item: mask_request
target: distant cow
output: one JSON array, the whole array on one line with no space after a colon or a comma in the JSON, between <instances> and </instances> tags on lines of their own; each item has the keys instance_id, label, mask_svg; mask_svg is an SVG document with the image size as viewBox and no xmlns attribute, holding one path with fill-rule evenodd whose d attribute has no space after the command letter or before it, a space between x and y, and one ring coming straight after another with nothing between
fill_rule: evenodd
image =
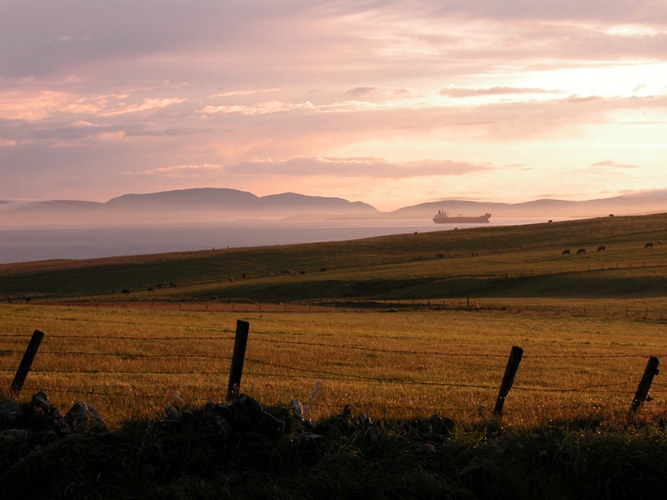
<instances>
[{"instance_id":1,"label":"distant cow","mask_svg":"<svg viewBox=\"0 0 667 500\"><path fill-rule=\"evenodd\" d=\"M657 245L662 246L663 244L664 243L660 240L657 240Z\"/></svg>"},{"instance_id":2,"label":"distant cow","mask_svg":"<svg viewBox=\"0 0 667 500\"><path fill-rule=\"evenodd\" d=\"M562 251L562 255L570 255L570 253L571 253L569 249L566 249Z\"/></svg>"},{"instance_id":3,"label":"distant cow","mask_svg":"<svg viewBox=\"0 0 667 500\"><path fill-rule=\"evenodd\" d=\"M578 249L576 253L577 255L584 254L586 253L586 249L585 248L582 248Z\"/></svg>"},{"instance_id":4,"label":"distant cow","mask_svg":"<svg viewBox=\"0 0 667 500\"><path fill-rule=\"evenodd\" d=\"M647 242L644 246L644 248L653 248L653 242Z\"/></svg>"},{"instance_id":5,"label":"distant cow","mask_svg":"<svg viewBox=\"0 0 667 500\"><path fill-rule=\"evenodd\" d=\"M604 251L606 250L606 246L604 245L602 245L597 248L597 252Z\"/></svg>"}]
</instances>

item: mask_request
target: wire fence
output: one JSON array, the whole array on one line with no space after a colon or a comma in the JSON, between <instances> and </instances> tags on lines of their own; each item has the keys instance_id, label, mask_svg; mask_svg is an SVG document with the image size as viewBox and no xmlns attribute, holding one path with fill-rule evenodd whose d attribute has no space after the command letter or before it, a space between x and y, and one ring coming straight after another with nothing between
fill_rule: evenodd
<instances>
[{"instance_id":1,"label":"wire fence","mask_svg":"<svg viewBox=\"0 0 667 500\"><path fill-rule=\"evenodd\" d=\"M284 333L254 333L250 341L255 348L245 359L244 385L275 403L285 400L288 394L303 393L317 380L323 386L313 405L322 416L341 408L350 398L359 406L387 413L408 413L420 410L457 412L490 413L493 397L500 387L500 378L508 353L506 348L491 352L478 352L466 347L447 349L395 349L364 345L282 338ZM173 336L101 335L46 335L23 390L42 390L69 398L103 398L127 406L127 400L151 401L156 404L225 394L225 381L231 361L233 336L231 330L223 330L219 335ZM535 409L565 411L630 405L642 372L615 373L610 381L610 368L625 360L637 368L648 355L642 352L614 353L568 353L526 352L522 362L529 367L525 376L520 375L513 389ZM0 334L0 376L7 388L30 339L30 335ZM581 376L571 373L562 379L547 380L539 367L559 359L567 372L582 371ZM450 370L422 373L409 367L416 361L420 365L449 366ZM652 398L654 407L667 408L660 385ZM307 353L320 353L309 362ZM471 373L465 373L468 366L479 367ZM661 358L667 351L650 354ZM581 368L587 364L594 365L589 371ZM354 356L370 356L371 361Z\"/></svg>"}]
</instances>

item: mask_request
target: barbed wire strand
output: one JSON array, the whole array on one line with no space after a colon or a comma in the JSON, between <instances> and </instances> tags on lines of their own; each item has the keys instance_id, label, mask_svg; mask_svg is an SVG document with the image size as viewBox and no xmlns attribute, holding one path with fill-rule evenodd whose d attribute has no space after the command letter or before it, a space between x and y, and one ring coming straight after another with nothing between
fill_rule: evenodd
<instances>
[{"instance_id":1,"label":"barbed wire strand","mask_svg":"<svg viewBox=\"0 0 667 500\"><path fill-rule=\"evenodd\" d=\"M357 376L322 370L312 370L247 358L248 362L284 369L300 373L300 375L289 374L290 378L310 379L319 378L325 380L382 384L413 385L429 387L450 387L472 389L497 390L499 386L495 385L454 382L421 381L410 379L405 379ZM182 370L157 371L141 370L65 369L34 369L33 373L57 373L69 375L87 374L120 375L218 375L222 375L220 371ZM571 392L594 392L625 394L633 392L631 390L617 391L594 391L598 389L604 389L628 384L628 381L614 383L596 384L590 384L576 387L560 388L533 386L524 386L518 385L514 387L515 391L564 393ZM282 378L286 374L276 373L260 373L246 372L246 376L256 376ZM14 373L10 370L0 370L4 373Z\"/></svg>"},{"instance_id":2,"label":"barbed wire strand","mask_svg":"<svg viewBox=\"0 0 667 500\"><path fill-rule=\"evenodd\" d=\"M260 338L256 341L312 347L322 347L334 349L348 349L378 353L449 357L492 358L507 358L507 353L466 353L447 351L394 350L361 346L282 340ZM526 353L522 359L619 359L642 358L649 355L645 353L625 354L534 354ZM157 338L135 337L96 337L92 336L78 337L61 336L56 338L100 340L187 340L191 341L202 340L222 340L218 337L163 337ZM40 351L40 353L93 355L102 356L113 356L115 353L91 353L80 351ZM154 357L167 356L158 354L148 355L134 354L134 356ZM0 352L19 353L24 352L19 350L0 350ZM665 353L654 353L653 356L667 356ZM118 356L127 356L127 353L122 353ZM208 355L208 357L220 357L215 355Z\"/></svg>"}]
</instances>

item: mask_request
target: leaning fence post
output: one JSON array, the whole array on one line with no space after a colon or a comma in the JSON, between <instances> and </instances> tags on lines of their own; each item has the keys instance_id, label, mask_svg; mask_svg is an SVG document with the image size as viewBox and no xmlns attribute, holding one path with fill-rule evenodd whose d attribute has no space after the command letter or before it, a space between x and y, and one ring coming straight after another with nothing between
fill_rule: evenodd
<instances>
[{"instance_id":1,"label":"leaning fence post","mask_svg":"<svg viewBox=\"0 0 667 500\"><path fill-rule=\"evenodd\" d=\"M504 403L505 400L513 383L523 353L523 349L517 346L513 346L510 354L504 375L501 384L495 407L493 413L496 415L501 415Z\"/></svg>"},{"instance_id":2,"label":"leaning fence post","mask_svg":"<svg viewBox=\"0 0 667 500\"><path fill-rule=\"evenodd\" d=\"M244 360L247 341L249 328L249 323L241 320L237 320L237 325L229 378L227 394L227 401L234 400L238 397Z\"/></svg>"},{"instance_id":3,"label":"leaning fence post","mask_svg":"<svg viewBox=\"0 0 667 500\"><path fill-rule=\"evenodd\" d=\"M632 412L637 412L640 406L647 398L653 378L659 373L658 367L659 361L657 357L651 356L648 361L642 378L632 402L631 409Z\"/></svg>"},{"instance_id":4,"label":"leaning fence post","mask_svg":"<svg viewBox=\"0 0 667 500\"><path fill-rule=\"evenodd\" d=\"M24 383L44 334L44 333L38 330L35 330L30 341L15 375L14 379L11 385L10 390L13 396L16 397L21 391Z\"/></svg>"}]
</instances>

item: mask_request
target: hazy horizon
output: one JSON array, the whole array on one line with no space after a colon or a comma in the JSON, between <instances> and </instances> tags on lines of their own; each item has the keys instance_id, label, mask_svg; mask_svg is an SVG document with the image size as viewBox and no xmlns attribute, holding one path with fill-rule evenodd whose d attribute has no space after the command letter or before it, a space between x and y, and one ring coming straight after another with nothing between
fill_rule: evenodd
<instances>
[{"instance_id":1,"label":"hazy horizon","mask_svg":"<svg viewBox=\"0 0 667 500\"><path fill-rule=\"evenodd\" d=\"M175 222L158 224L154 223L97 224L53 227L0 228L0 265L31 261L61 259L86 259L132 255L195 251L215 249L280 245L350 240L369 237L462 229L472 227L487 227L497 225L513 225L545 222L539 218L509 218L496 220L488 224L435 224L429 219L399 219L296 221L292 220L269 221L219 222L202 221L196 224Z\"/></svg>"},{"instance_id":2,"label":"hazy horizon","mask_svg":"<svg viewBox=\"0 0 667 500\"><path fill-rule=\"evenodd\" d=\"M443 210L455 215L480 215L489 212L495 218L541 218L545 220L563 217L583 218L605 216L612 212L618 215L638 215L663 212L667 209L667 190L654 190L632 195L576 201L545 199L513 204L467 200L446 200L430 201L402 207L394 211L382 211L363 201L352 202L339 197L314 197L296 193L284 193L258 197L251 192L209 188L170 191L145 194L126 194L102 203L83 200L0 201L0 228L39 227L88 227L131 226L136 223L160 226L172 224L188 224L192 225L266 221L283 221L298 224L310 221L332 223L343 221L374 221L412 219L430 222L436 210Z\"/></svg>"},{"instance_id":3,"label":"hazy horizon","mask_svg":"<svg viewBox=\"0 0 667 500\"><path fill-rule=\"evenodd\" d=\"M550 197L518 199L510 202L506 202L495 199L478 199L471 197L443 197L430 199L416 200L408 205L397 206L387 210L378 210L385 213L414 205L429 203L436 203L446 200L453 200L478 203L499 203L518 204L544 200L571 201L575 202L610 199L622 196L637 196L657 194L666 194L664 201L667 209L667 188L651 188L647 189L625 191L614 195L609 194L600 196L596 198L574 197L560 198ZM136 196L148 195L188 190L223 190L232 188L222 187L203 186L188 188L176 188L168 190L139 192L118 193L108 198L100 199L74 198L48 198L18 199L0 198L0 203L7 202L29 203L40 202L79 202L99 204L104 204L121 197L129 195ZM332 194L326 196L303 193L294 193L293 191L271 192L262 195L258 195L247 190L237 190L249 193L262 198L291 193L304 196L311 197L339 198L348 201L366 203L376 208L370 203L363 199L353 200L348 200L343 197Z\"/></svg>"},{"instance_id":4,"label":"hazy horizon","mask_svg":"<svg viewBox=\"0 0 667 500\"><path fill-rule=\"evenodd\" d=\"M666 187L667 111L667 3L630 0L546 3L517 0L430 1L396 2L232 0L112 2L29 0L3 3L0 31L3 53L0 66L0 199L104 201L126 193L145 193L200 187L227 187L263 196L286 191L365 202L384 212L443 197L513 203L544 198L575 200L602 198Z\"/></svg>"}]
</instances>

